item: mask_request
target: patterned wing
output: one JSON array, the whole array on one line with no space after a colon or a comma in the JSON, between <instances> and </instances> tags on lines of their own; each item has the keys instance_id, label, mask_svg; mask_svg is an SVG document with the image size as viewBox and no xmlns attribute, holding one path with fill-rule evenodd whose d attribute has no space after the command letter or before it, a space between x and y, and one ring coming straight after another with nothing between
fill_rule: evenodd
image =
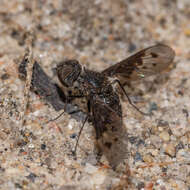
<instances>
[{"instance_id":1,"label":"patterned wing","mask_svg":"<svg viewBox=\"0 0 190 190\"><path fill-rule=\"evenodd\" d=\"M158 45L153 46L142 50L133 55L126 59L104 70L103 73L104 75L112 77L118 77L121 81L137 80L145 77L148 76L160 73L163 71L168 69L173 61L175 54L174 50L173 50L168 46L162 44L158 44Z\"/></svg>"},{"instance_id":2,"label":"patterned wing","mask_svg":"<svg viewBox=\"0 0 190 190\"><path fill-rule=\"evenodd\" d=\"M106 157L108 161L112 167L116 167L122 160L126 158L127 152L127 134L124 130L123 126L122 125L122 112L120 103L118 95L114 93L111 93L109 97L109 95L101 94L103 95L98 95L91 100L92 114L93 114L95 131L96 131L97 143L98 146L102 152Z\"/></svg>"}]
</instances>

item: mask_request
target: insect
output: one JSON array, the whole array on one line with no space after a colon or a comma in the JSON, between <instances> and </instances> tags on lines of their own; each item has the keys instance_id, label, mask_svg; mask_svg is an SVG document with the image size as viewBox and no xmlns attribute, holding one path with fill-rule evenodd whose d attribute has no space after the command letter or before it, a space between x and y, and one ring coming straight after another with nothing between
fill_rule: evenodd
<instances>
[{"instance_id":1,"label":"insect","mask_svg":"<svg viewBox=\"0 0 190 190\"><path fill-rule=\"evenodd\" d=\"M70 87L79 86L79 95L76 97L86 97L88 104L88 109L89 113L86 118L80 130L75 149L75 153L78 142L78 140L85 123L90 116L91 116L96 134L97 143L113 167L120 162L126 155L126 149L127 143L122 141L127 138L122 124L122 109L119 96L114 88L114 84L118 84L128 99L130 104L131 104L139 111L137 107L131 102L122 84L126 82L137 80L152 75L158 74L170 67L176 53L169 47L163 44L159 44L147 48L140 51L126 59L123 60L106 69L101 72L91 71L80 65L78 61L74 60L68 60L61 63L57 66L57 74L60 81L65 87Z\"/></svg>"}]
</instances>

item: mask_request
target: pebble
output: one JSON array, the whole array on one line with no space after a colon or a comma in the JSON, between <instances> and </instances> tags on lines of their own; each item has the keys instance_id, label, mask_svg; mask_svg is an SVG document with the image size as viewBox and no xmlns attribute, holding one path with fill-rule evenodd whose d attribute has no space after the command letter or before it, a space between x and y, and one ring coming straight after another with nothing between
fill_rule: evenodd
<instances>
[{"instance_id":1,"label":"pebble","mask_svg":"<svg viewBox=\"0 0 190 190\"><path fill-rule=\"evenodd\" d=\"M164 141L169 141L170 140L170 136L167 131L162 131L159 136L160 136L160 138Z\"/></svg>"},{"instance_id":2,"label":"pebble","mask_svg":"<svg viewBox=\"0 0 190 190\"><path fill-rule=\"evenodd\" d=\"M140 153L138 151L135 155L135 159L134 157L135 162L140 161L142 161L142 158Z\"/></svg>"},{"instance_id":3,"label":"pebble","mask_svg":"<svg viewBox=\"0 0 190 190\"><path fill-rule=\"evenodd\" d=\"M158 154L158 150L156 149L152 149L151 152L152 155L156 157Z\"/></svg>"},{"instance_id":4,"label":"pebble","mask_svg":"<svg viewBox=\"0 0 190 190\"><path fill-rule=\"evenodd\" d=\"M35 147L34 144L29 144L28 147L33 149Z\"/></svg>"},{"instance_id":5,"label":"pebble","mask_svg":"<svg viewBox=\"0 0 190 190\"><path fill-rule=\"evenodd\" d=\"M151 102L149 106L149 112L151 113L153 111L157 111L158 109L158 107L156 103L155 102Z\"/></svg>"},{"instance_id":6,"label":"pebble","mask_svg":"<svg viewBox=\"0 0 190 190\"><path fill-rule=\"evenodd\" d=\"M173 188L178 189L178 185L174 179L170 179L170 183Z\"/></svg>"},{"instance_id":7,"label":"pebble","mask_svg":"<svg viewBox=\"0 0 190 190\"><path fill-rule=\"evenodd\" d=\"M91 179L92 179L92 182L96 185L100 185L105 181L106 175L105 176L104 172L99 172L101 171L97 172L93 175Z\"/></svg>"},{"instance_id":8,"label":"pebble","mask_svg":"<svg viewBox=\"0 0 190 190\"><path fill-rule=\"evenodd\" d=\"M70 135L70 138L74 139L74 137L75 139L77 135L78 134L74 133Z\"/></svg>"},{"instance_id":9,"label":"pebble","mask_svg":"<svg viewBox=\"0 0 190 190\"><path fill-rule=\"evenodd\" d=\"M34 173L31 173L27 176L25 177L27 178L33 182L36 180L34 179L38 176Z\"/></svg>"},{"instance_id":10,"label":"pebble","mask_svg":"<svg viewBox=\"0 0 190 190\"><path fill-rule=\"evenodd\" d=\"M182 149L178 151L176 157L177 157L179 161L186 162L190 162L190 152L186 150Z\"/></svg>"},{"instance_id":11,"label":"pebble","mask_svg":"<svg viewBox=\"0 0 190 190\"><path fill-rule=\"evenodd\" d=\"M168 143L170 144L165 144L164 147L165 154L166 152L169 156L174 157L176 153L176 149L173 143Z\"/></svg>"},{"instance_id":12,"label":"pebble","mask_svg":"<svg viewBox=\"0 0 190 190\"><path fill-rule=\"evenodd\" d=\"M98 168L88 163L86 163L86 166L84 170L86 170L84 171L90 174L94 174L93 173L97 172L98 169L96 169Z\"/></svg>"},{"instance_id":13,"label":"pebble","mask_svg":"<svg viewBox=\"0 0 190 190\"><path fill-rule=\"evenodd\" d=\"M189 37L190 35L190 28L188 28L184 30L185 35Z\"/></svg>"},{"instance_id":14,"label":"pebble","mask_svg":"<svg viewBox=\"0 0 190 190\"><path fill-rule=\"evenodd\" d=\"M153 157L149 154L145 154L147 155L143 156L143 161L147 163L149 163L153 162Z\"/></svg>"},{"instance_id":15,"label":"pebble","mask_svg":"<svg viewBox=\"0 0 190 190\"><path fill-rule=\"evenodd\" d=\"M41 144L41 149L44 150L46 149L46 145L45 144Z\"/></svg>"}]
</instances>

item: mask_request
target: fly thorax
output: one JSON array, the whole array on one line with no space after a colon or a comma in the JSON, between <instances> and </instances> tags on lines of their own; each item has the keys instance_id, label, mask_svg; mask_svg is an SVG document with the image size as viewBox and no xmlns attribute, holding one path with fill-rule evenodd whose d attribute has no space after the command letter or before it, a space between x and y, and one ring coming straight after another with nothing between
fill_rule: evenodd
<instances>
[{"instance_id":1,"label":"fly thorax","mask_svg":"<svg viewBox=\"0 0 190 190\"><path fill-rule=\"evenodd\" d=\"M86 69L84 69L84 73L82 75L82 82L83 80L82 84L84 88L92 94L93 93L95 94L100 93L102 88L104 84L105 79L104 75L98 72L91 71Z\"/></svg>"}]
</instances>

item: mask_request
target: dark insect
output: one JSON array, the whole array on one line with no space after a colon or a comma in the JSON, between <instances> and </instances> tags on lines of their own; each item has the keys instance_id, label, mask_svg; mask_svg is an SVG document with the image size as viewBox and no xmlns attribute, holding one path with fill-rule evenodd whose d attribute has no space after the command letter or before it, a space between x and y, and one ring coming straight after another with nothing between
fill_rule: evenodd
<instances>
[{"instance_id":1,"label":"dark insect","mask_svg":"<svg viewBox=\"0 0 190 190\"><path fill-rule=\"evenodd\" d=\"M175 53L170 47L160 44L144 49L124 60L106 69L102 72L97 72L89 70L81 66L77 60L70 60L63 62L57 66L57 70L58 78L65 87L70 87L79 86L79 93L77 97L86 97L88 104L89 113L84 122L78 137L75 152L82 129L89 116L92 120L96 133L97 144L105 155L112 166L115 166L125 158L127 154L127 137L122 124L122 111L119 96L116 92L114 86L117 83L128 99L130 104L131 104L139 111L137 107L131 102L122 84L131 81L143 78L147 76L158 74L167 69L173 61Z\"/></svg>"}]
</instances>

